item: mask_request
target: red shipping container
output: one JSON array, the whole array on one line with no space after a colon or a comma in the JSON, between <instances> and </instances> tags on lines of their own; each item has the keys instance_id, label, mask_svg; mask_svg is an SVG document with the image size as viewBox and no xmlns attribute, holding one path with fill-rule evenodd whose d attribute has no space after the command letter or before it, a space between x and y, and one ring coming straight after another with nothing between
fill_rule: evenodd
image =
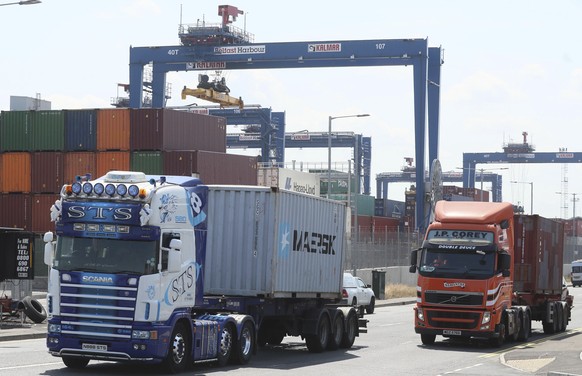
<instances>
[{"instance_id":1,"label":"red shipping container","mask_svg":"<svg viewBox=\"0 0 582 376\"><path fill-rule=\"evenodd\" d=\"M31 231L38 233L44 233L48 231L55 231L55 223L50 220L50 210L55 201L59 199L60 195L58 194L32 194L32 210Z\"/></svg>"},{"instance_id":2,"label":"red shipping container","mask_svg":"<svg viewBox=\"0 0 582 376\"><path fill-rule=\"evenodd\" d=\"M91 174L92 178L96 178L96 159L95 152L69 152L65 153L64 166L64 184L70 184L75 182L77 176L84 176L87 174Z\"/></svg>"},{"instance_id":3,"label":"red shipping container","mask_svg":"<svg viewBox=\"0 0 582 376\"><path fill-rule=\"evenodd\" d=\"M32 180L31 187L32 193L59 193L64 182L64 154L60 152L34 152L31 157L31 162Z\"/></svg>"},{"instance_id":4,"label":"red shipping container","mask_svg":"<svg viewBox=\"0 0 582 376\"><path fill-rule=\"evenodd\" d=\"M1 154L0 191L3 193L29 193L31 190L31 156L29 152L10 152Z\"/></svg>"},{"instance_id":5,"label":"red shipping container","mask_svg":"<svg viewBox=\"0 0 582 376\"><path fill-rule=\"evenodd\" d=\"M130 149L130 109L97 109L97 150L103 151L108 150L121 150L126 151Z\"/></svg>"},{"instance_id":6,"label":"red shipping container","mask_svg":"<svg viewBox=\"0 0 582 376\"><path fill-rule=\"evenodd\" d=\"M109 151L105 152L96 152L96 175L93 177L95 178L103 176L108 172L114 170L120 170L125 171L130 170L130 151Z\"/></svg>"},{"instance_id":7,"label":"red shipping container","mask_svg":"<svg viewBox=\"0 0 582 376\"><path fill-rule=\"evenodd\" d=\"M167 151L172 150L201 150L226 153L226 118L168 109L131 109L130 114L130 146L132 151L137 150Z\"/></svg>"},{"instance_id":8,"label":"red shipping container","mask_svg":"<svg viewBox=\"0 0 582 376\"><path fill-rule=\"evenodd\" d=\"M30 231L31 227L31 195L27 193L26 194L16 193L9 194L0 194L0 227L17 228Z\"/></svg>"},{"instance_id":9,"label":"red shipping container","mask_svg":"<svg viewBox=\"0 0 582 376\"><path fill-rule=\"evenodd\" d=\"M535 215L514 215L514 222L514 275L514 291L526 293L562 294L564 236L564 229L562 223Z\"/></svg>"},{"instance_id":10,"label":"red shipping container","mask_svg":"<svg viewBox=\"0 0 582 376\"><path fill-rule=\"evenodd\" d=\"M163 168L164 174L170 175L193 176L197 175L206 184L257 185L257 158L241 155L211 152L198 150L193 152L181 151L167 151L163 152Z\"/></svg>"}]
</instances>

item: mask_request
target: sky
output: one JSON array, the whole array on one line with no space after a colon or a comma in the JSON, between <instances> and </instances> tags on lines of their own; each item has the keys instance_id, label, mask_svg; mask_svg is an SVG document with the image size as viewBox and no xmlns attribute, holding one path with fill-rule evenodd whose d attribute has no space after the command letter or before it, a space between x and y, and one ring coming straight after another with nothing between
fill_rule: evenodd
<instances>
[{"instance_id":1,"label":"sky","mask_svg":"<svg viewBox=\"0 0 582 376\"><path fill-rule=\"evenodd\" d=\"M443 171L461 171L463 153L502 152L503 144L523 142L522 132L528 132L527 141L539 152L553 152L565 147L569 152L582 152L582 140L579 127L582 123L582 2L577 0L540 1L536 0L488 1L437 0L381 1L318 1L268 2L253 0L239 0L229 3L212 1L134 0L42 0L42 4L0 6L0 110L10 110L10 96L38 96L52 103L54 109L111 108L110 99L125 93L118 90L117 83L129 83L129 48L134 47L179 45L178 26L202 20L219 24L218 5L230 4L244 11L234 25L254 34L255 43L350 40L426 38L430 47L442 47L445 61L441 68L440 133L439 158ZM405 157L415 157L412 67L381 67L245 70L223 71L232 95L277 112L285 112L287 132L301 131L328 132L328 117L367 113L370 117L333 120L333 131L352 131L372 138L372 162L371 192L374 196L376 173L399 171L405 164ZM546 217L571 217L582 212L582 202L575 202L582 193L582 168L579 164L477 165L477 169L503 175L503 200L524 206L527 215L531 209L531 190L534 194L533 212ZM171 72L166 76L173 89L167 106L185 106L198 100L180 98L181 87L196 87L198 72ZM285 160L327 165L327 148L304 150L287 149ZM388 195L390 199L402 201L408 184L390 184ZM347 162L352 156L352 150L333 148L333 162ZM236 150L238 154L257 155L259 150ZM228 133L241 130L229 125Z\"/></svg>"}]
</instances>

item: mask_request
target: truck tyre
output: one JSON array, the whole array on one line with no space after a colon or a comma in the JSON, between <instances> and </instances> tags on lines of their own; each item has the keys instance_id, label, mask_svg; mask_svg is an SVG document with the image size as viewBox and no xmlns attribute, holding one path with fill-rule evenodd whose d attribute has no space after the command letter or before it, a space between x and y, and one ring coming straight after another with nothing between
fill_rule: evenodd
<instances>
[{"instance_id":1,"label":"truck tyre","mask_svg":"<svg viewBox=\"0 0 582 376\"><path fill-rule=\"evenodd\" d=\"M433 345L436 339L436 335L432 334L421 334L421 342L425 345Z\"/></svg>"},{"instance_id":2,"label":"truck tyre","mask_svg":"<svg viewBox=\"0 0 582 376\"><path fill-rule=\"evenodd\" d=\"M77 369L81 369L85 368L88 364L89 363L89 359L78 357L63 356L62 358L63 362L68 368Z\"/></svg>"},{"instance_id":3,"label":"truck tyre","mask_svg":"<svg viewBox=\"0 0 582 376\"><path fill-rule=\"evenodd\" d=\"M564 332L567 328L569 321L570 313L570 309L567 305L565 306L563 311L564 313L563 318L564 316L563 323L563 330Z\"/></svg>"},{"instance_id":4,"label":"truck tyre","mask_svg":"<svg viewBox=\"0 0 582 376\"><path fill-rule=\"evenodd\" d=\"M322 313L319 318L316 329L316 333L312 334L306 335L306 344L309 351L313 353L319 353L323 351L327 348L329 340L331 336L330 322L329 317L326 313Z\"/></svg>"},{"instance_id":5,"label":"truck tyre","mask_svg":"<svg viewBox=\"0 0 582 376\"><path fill-rule=\"evenodd\" d=\"M33 299L29 296L25 296L21 302L23 306L25 315L29 318L34 322L38 324L43 322L46 319L47 315L46 311L43 305L37 300Z\"/></svg>"},{"instance_id":6,"label":"truck tyre","mask_svg":"<svg viewBox=\"0 0 582 376\"><path fill-rule=\"evenodd\" d=\"M342 313L339 310L335 315L331 327L331 335L330 339L328 343L328 350L336 350L340 347L344 333L344 318Z\"/></svg>"},{"instance_id":7,"label":"truck tyre","mask_svg":"<svg viewBox=\"0 0 582 376\"><path fill-rule=\"evenodd\" d=\"M495 338L490 338L490 342L491 346L498 348L502 346L505 341L506 337L506 330L505 323L501 322L498 327L499 331L499 336Z\"/></svg>"},{"instance_id":8,"label":"truck tyre","mask_svg":"<svg viewBox=\"0 0 582 376\"><path fill-rule=\"evenodd\" d=\"M234 336L233 333L234 331L231 324L227 324L222 327L219 340L218 356L217 358L219 366L225 366L228 362L232 353Z\"/></svg>"},{"instance_id":9,"label":"truck tyre","mask_svg":"<svg viewBox=\"0 0 582 376\"><path fill-rule=\"evenodd\" d=\"M169 373L179 373L185 370L186 366L187 366L190 354L190 340L188 336L189 331L186 328L184 324L178 323L173 330L169 342L168 352L163 362L163 366Z\"/></svg>"},{"instance_id":10,"label":"truck tyre","mask_svg":"<svg viewBox=\"0 0 582 376\"><path fill-rule=\"evenodd\" d=\"M340 347L344 349L348 349L352 347L356 337L358 330L358 318L355 311L353 309L348 315L345 324L345 328L340 345Z\"/></svg>"},{"instance_id":11,"label":"truck tyre","mask_svg":"<svg viewBox=\"0 0 582 376\"><path fill-rule=\"evenodd\" d=\"M563 323L564 317L563 318L564 314L563 306L561 303L557 303L556 306L556 321L555 319L556 325L556 332L562 332L564 329Z\"/></svg>"},{"instance_id":12,"label":"truck tyre","mask_svg":"<svg viewBox=\"0 0 582 376\"><path fill-rule=\"evenodd\" d=\"M370 303L366 308L366 313L368 314L372 314L374 313L375 305L375 299L373 296L370 301Z\"/></svg>"},{"instance_id":13,"label":"truck tyre","mask_svg":"<svg viewBox=\"0 0 582 376\"><path fill-rule=\"evenodd\" d=\"M523 342L528 340L530 335L531 329L531 321L528 310L523 313L523 316L520 324L520 328L518 336L518 341L522 341Z\"/></svg>"},{"instance_id":14,"label":"truck tyre","mask_svg":"<svg viewBox=\"0 0 582 376\"><path fill-rule=\"evenodd\" d=\"M246 321L243 325L239 338L236 342L235 351L233 351L231 356L233 357L232 362L238 364L242 365L246 364L250 361L253 351L253 347L255 342L254 329L251 321Z\"/></svg>"}]
</instances>

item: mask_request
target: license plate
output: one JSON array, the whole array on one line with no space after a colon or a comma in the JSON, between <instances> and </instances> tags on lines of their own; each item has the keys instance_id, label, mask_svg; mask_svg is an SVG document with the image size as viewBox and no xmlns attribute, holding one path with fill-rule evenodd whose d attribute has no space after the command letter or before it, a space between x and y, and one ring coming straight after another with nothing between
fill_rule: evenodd
<instances>
[{"instance_id":1,"label":"license plate","mask_svg":"<svg viewBox=\"0 0 582 376\"><path fill-rule=\"evenodd\" d=\"M82 343L82 349L84 350L103 351L107 351L107 345L93 344L88 344L84 343L83 345Z\"/></svg>"},{"instance_id":2,"label":"license plate","mask_svg":"<svg viewBox=\"0 0 582 376\"><path fill-rule=\"evenodd\" d=\"M461 331L455 330L443 330L443 335L450 335L459 336L461 335Z\"/></svg>"}]
</instances>

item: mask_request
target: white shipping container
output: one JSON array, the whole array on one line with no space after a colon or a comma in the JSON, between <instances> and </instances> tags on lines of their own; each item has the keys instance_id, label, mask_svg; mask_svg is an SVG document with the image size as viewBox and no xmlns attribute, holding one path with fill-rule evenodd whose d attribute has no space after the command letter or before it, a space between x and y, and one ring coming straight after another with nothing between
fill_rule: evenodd
<instances>
[{"instance_id":1,"label":"white shipping container","mask_svg":"<svg viewBox=\"0 0 582 376\"><path fill-rule=\"evenodd\" d=\"M309 194L316 196L320 196L320 179L319 175L309 173L290 169L273 167L258 168L258 185L269 187L275 187L296 192Z\"/></svg>"},{"instance_id":2,"label":"white shipping container","mask_svg":"<svg viewBox=\"0 0 582 376\"><path fill-rule=\"evenodd\" d=\"M256 296L269 298L284 297L311 297L340 298L345 244L346 205L339 202L292 192L264 187L242 186L210 186L208 196L206 258L204 268L204 295Z\"/></svg>"}]
</instances>

